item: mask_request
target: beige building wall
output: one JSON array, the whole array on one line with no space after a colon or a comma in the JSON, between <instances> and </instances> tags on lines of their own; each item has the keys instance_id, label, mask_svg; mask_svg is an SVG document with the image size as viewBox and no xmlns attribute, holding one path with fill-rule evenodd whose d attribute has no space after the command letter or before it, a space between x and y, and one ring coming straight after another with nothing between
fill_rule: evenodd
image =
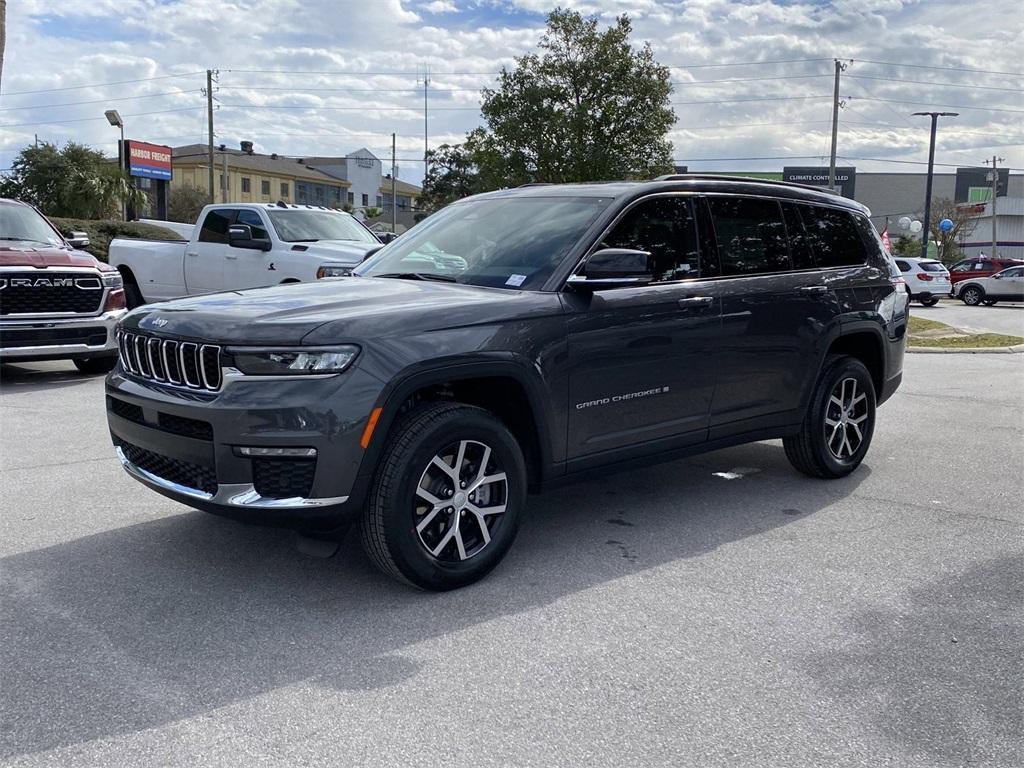
<instances>
[{"instance_id":1,"label":"beige building wall","mask_svg":"<svg viewBox=\"0 0 1024 768\"><path fill-rule=\"evenodd\" d=\"M282 200L286 202L294 202L297 177L231 167L230 156L228 162L228 199L224 201L220 190L222 166L217 163L214 180L217 202L248 203L272 203ZM187 165L175 163L171 185L171 189L191 185L203 190L208 189L208 165ZM309 182L341 189L341 200L347 200L347 189L350 185L342 181L327 178Z\"/></svg>"}]
</instances>

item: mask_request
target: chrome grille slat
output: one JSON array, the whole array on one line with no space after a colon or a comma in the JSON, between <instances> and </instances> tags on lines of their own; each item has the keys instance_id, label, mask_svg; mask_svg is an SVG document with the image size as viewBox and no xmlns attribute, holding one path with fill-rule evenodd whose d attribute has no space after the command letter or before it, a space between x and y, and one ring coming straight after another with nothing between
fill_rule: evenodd
<instances>
[{"instance_id":1,"label":"chrome grille slat","mask_svg":"<svg viewBox=\"0 0 1024 768\"><path fill-rule=\"evenodd\" d=\"M222 384L220 361L221 348L217 345L174 340L123 330L118 332L117 341L123 367L126 372L139 378L196 390L218 392Z\"/></svg>"}]
</instances>

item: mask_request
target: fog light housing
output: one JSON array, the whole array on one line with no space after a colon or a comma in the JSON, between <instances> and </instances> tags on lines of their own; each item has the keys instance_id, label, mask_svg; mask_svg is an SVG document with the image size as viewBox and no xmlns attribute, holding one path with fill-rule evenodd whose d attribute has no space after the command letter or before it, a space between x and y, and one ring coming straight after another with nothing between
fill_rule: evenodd
<instances>
[{"instance_id":1,"label":"fog light housing","mask_svg":"<svg viewBox=\"0 0 1024 768\"><path fill-rule=\"evenodd\" d=\"M239 456L247 458L316 458L317 454L316 448L308 447L268 447L246 446L234 446L234 453Z\"/></svg>"}]
</instances>

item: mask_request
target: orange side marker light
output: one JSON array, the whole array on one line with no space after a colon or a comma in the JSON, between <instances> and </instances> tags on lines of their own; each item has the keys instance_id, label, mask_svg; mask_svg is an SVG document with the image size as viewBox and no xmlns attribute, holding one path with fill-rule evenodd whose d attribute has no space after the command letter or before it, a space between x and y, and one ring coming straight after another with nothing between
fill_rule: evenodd
<instances>
[{"instance_id":1,"label":"orange side marker light","mask_svg":"<svg viewBox=\"0 0 1024 768\"><path fill-rule=\"evenodd\" d=\"M368 446L370 442L377 423L382 411L382 407L377 407L372 410L361 437L360 444L364 451Z\"/></svg>"}]
</instances>

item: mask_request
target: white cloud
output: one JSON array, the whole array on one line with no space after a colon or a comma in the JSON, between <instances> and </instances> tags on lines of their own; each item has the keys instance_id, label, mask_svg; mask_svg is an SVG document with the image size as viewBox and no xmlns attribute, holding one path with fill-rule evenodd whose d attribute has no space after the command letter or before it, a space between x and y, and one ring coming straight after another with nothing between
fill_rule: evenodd
<instances>
[{"instance_id":1,"label":"white cloud","mask_svg":"<svg viewBox=\"0 0 1024 768\"><path fill-rule=\"evenodd\" d=\"M391 131L397 132L403 177L418 180L423 143L422 64L430 67L430 144L456 140L479 123L479 88L493 83L496 71L536 45L546 13L557 4L608 19L624 11L633 18L636 42L650 41L658 60L672 68L678 124L672 135L678 159L700 168L694 159L824 154L828 147L833 55L855 60L842 77L841 155L920 160L926 155L927 127L908 113L936 105L956 105L961 117L944 122L939 135L939 157L955 163L974 163L996 151L1014 167L1024 166L1024 113L989 109L1022 110L1020 78L944 69L881 65L869 61L1018 72L1024 67L1024 25L1015 0L994 0L966 11L961 0L851 0L825 4L808 0L426 0L226 0L216 4L203 0L27 0L8 5L8 35L0 113L0 167L7 167L16 150L34 139L83 141L113 153L116 135L101 116L105 108L119 108L131 137L175 144L205 139L205 69L220 69L215 120L219 141L255 140L259 149L287 154L339 154L364 146L389 154ZM778 169L783 160L707 163L708 168ZM30 94L20 92L91 84L107 85ZM878 163L856 161L864 170L881 168ZM160 77L146 82L110 83Z\"/></svg>"}]
</instances>

